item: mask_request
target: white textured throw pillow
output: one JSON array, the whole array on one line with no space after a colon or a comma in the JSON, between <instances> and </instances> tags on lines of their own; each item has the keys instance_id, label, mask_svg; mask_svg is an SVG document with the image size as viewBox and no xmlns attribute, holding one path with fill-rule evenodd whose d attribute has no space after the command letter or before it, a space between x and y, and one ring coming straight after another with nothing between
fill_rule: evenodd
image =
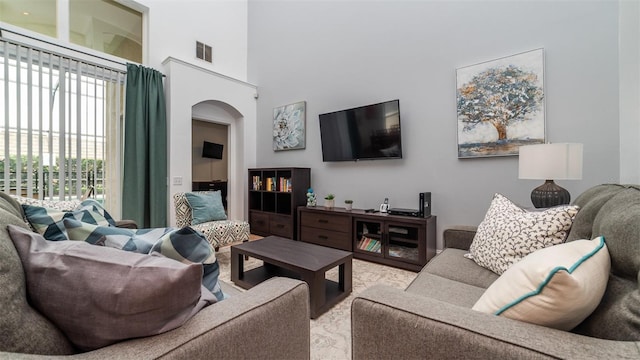
<instances>
[{"instance_id":1,"label":"white textured throw pillow","mask_svg":"<svg viewBox=\"0 0 640 360\"><path fill-rule=\"evenodd\" d=\"M592 240L579 240L539 250L529 255L509 269L489 287L473 307L474 310L562 330L571 330L591 314L599 304L606 289L611 264L608 250L603 236Z\"/></svg>"},{"instance_id":2,"label":"white textured throw pillow","mask_svg":"<svg viewBox=\"0 0 640 360\"><path fill-rule=\"evenodd\" d=\"M514 264L534 251L564 242L580 207L569 205L559 206L542 210L528 211L519 207L501 194L496 193L482 223L478 227L477 231L470 247L470 254L464 255L472 259L479 265L496 273L501 274Z\"/></svg>"}]
</instances>

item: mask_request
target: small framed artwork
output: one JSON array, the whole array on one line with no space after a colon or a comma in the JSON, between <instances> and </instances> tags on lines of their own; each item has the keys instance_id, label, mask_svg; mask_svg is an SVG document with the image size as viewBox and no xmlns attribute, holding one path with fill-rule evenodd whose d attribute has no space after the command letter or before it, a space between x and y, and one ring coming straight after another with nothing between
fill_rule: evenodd
<instances>
[{"instance_id":1,"label":"small framed artwork","mask_svg":"<svg viewBox=\"0 0 640 360\"><path fill-rule=\"evenodd\" d=\"M277 151L299 149L305 149L305 139L306 105L305 101L295 103L275 108L273 109L273 150Z\"/></svg>"},{"instance_id":2,"label":"small framed artwork","mask_svg":"<svg viewBox=\"0 0 640 360\"><path fill-rule=\"evenodd\" d=\"M517 155L520 145L545 143L544 49L537 49L461 68L456 70L458 158Z\"/></svg>"}]
</instances>

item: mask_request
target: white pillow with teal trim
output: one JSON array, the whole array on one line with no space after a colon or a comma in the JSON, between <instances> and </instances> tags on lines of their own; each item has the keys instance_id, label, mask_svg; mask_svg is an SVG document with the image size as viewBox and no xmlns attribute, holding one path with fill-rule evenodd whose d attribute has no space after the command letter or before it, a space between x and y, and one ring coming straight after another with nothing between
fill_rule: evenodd
<instances>
[{"instance_id":1,"label":"white pillow with teal trim","mask_svg":"<svg viewBox=\"0 0 640 360\"><path fill-rule=\"evenodd\" d=\"M611 265L609 253L603 236L592 240L578 240L538 250L530 254L504 272L485 292L472 308L474 310L562 330L571 330L591 314L599 304L606 289Z\"/></svg>"}]
</instances>

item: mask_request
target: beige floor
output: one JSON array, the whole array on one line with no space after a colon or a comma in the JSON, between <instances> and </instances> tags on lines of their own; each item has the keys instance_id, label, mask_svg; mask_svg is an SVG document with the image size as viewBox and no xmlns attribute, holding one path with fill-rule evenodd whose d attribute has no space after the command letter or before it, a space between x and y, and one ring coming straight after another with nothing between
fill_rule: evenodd
<instances>
[{"instance_id":1,"label":"beige floor","mask_svg":"<svg viewBox=\"0 0 640 360\"><path fill-rule=\"evenodd\" d=\"M353 263L353 293L344 300L316 319L311 319L311 358L320 360L331 359L341 360L351 358L350 317L350 305L353 298L367 288L375 284L386 284L403 290L415 277L417 273L355 259ZM230 247L220 248L217 255L221 270L220 278L230 283ZM337 281L337 268L327 272L326 277ZM254 259L249 259L245 266L250 267L258 265L259 261ZM251 241L261 237L251 235Z\"/></svg>"}]
</instances>

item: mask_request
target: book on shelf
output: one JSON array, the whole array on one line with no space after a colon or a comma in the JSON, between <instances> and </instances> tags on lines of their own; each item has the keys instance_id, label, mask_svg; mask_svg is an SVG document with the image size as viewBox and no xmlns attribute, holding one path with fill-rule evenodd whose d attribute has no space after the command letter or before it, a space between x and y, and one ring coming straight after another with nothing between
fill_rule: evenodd
<instances>
[{"instance_id":1,"label":"book on shelf","mask_svg":"<svg viewBox=\"0 0 640 360\"><path fill-rule=\"evenodd\" d=\"M359 250L364 250L366 251L380 253L381 251L381 244L379 240L368 238L370 237L363 236L362 237L358 245Z\"/></svg>"},{"instance_id":2,"label":"book on shelf","mask_svg":"<svg viewBox=\"0 0 640 360\"><path fill-rule=\"evenodd\" d=\"M262 181L260 176L253 176L252 179L252 190L261 190L262 186Z\"/></svg>"},{"instance_id":3,"label":"book on shelf","mask_svg":"<svg viewBox=\"0 0 640 360\"><path fill-rule=\"evenodd\" d=\"M364 250L365 250L368 245L371 241L371 239L365 236L363 236L360 241L358 247L359 249Z\"/></svg>"},{"instance_id":4,"label":"book on shelf","mask_svg":"<svg viewBox=\"0 0 640 360\"><path fill-rule=\"evenodd\" d=\"M276 177L269 177L267 178L266 179L265 190L268 191L277 191L276 186L277 186L276 181Z\"/></svg>"},{"instance_id":5,"label":"book on shelf","mask_svg":"<svg viewBox=\"0 0 640 360\"><path fill-rule=\"evenodd\" d=\"M279 191L284 192L290 192L292 191L291 186L291 180L290 178L280 177L279 180L279 186L278 184Z\"/></svg>"}]
</instances>

